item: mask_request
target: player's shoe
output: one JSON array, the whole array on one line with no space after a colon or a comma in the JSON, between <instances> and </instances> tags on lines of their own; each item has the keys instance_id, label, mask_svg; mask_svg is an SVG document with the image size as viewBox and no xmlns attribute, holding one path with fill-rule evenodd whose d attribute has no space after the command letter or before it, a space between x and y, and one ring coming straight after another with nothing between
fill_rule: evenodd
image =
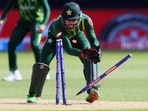
<instances>
[{"instance_id":1,"label":"player's shoe","mask_svg":"<svg viewBox=\"0 0 148 111\"><path fill-rule=\"evenodd\" d=\"M19 71L17 70L15 71L10 71L9 75L3 78L4 81L10 81L8 82L14 81L18 81L22 80L22 77Z\"/></svg>"},{"instance_id":2,"label":"player's shoe","mask_svg":"<svg viewBox=\"0 0 148 111\"><path fill-rule=\"evenodd\" d=\"M97 100L99 99L99 98L98 94L96 90L93 90L93 91L89 93L88 97L86 99L87 102L92 103Z\"/></svg>"},{"instance_id":3,"label":"player's shoe","mask_svg":"<svg viewBox=\"0 0 148 111\"><path fill-rule=\"evenodd\" d=\"M48 74L47 73L46 80L49 80L50 79L50 75Z\"/></svg>"},{"instance_id":4,"label":"player's shoe","mask_svg":"<svg viewBox=\"0 0 148 111\"><path fill-rule=\"evenodd\" d=\"M13 72L14 74L14 80L18 80L16 81L22 80L22 78L21 73L17 70Z\"/></svg>"},{"instance_id":5,"label":"player's shoe","mask_svg":"<svg viewBox=\"0 0 148 111\"><path fill-rule=\"evenodd\" d=\"M36 103L37 98L34 96L27 96L27 103Z\"/></svg>"}]
</instances>

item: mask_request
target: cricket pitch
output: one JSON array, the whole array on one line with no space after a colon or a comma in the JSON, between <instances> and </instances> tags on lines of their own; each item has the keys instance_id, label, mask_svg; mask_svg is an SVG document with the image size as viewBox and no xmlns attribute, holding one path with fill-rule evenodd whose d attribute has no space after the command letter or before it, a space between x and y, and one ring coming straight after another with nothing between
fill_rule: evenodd
<instances>
[{"instance_id":1,"label":"cricket pitch","mask_svg":"<svg viewBox=\"0 0 148 111\"><path fill-rule=\"evenodd\" d=\"M17 111L25 111L23 110L30 111L34 111L53 110L57 111L58 110L90 110L96 110L100 109L101 110L110 109L114 110L113 109L119 110L118 109L122 110L123 109L148 109L148 102L136 102L118 101L97 101L91 104L81 100L69 100L67 105L63 105L61 104L57 105L55 104L55 100L43 100L39 99L37 103L33 104L26 103L26 101L22 99L0 99L0 110L3 111L12 111L10 110Z\"/></svg>"}]
</instances>

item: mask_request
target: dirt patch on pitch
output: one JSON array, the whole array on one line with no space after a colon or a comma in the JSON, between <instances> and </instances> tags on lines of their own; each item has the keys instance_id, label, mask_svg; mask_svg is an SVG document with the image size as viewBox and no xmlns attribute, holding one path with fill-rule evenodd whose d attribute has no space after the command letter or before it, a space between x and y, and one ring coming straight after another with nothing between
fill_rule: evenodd
<instances>
[{"instance_id":1,"label":"dirt patch on pitch","mask_svg":"<svg viewBox=\"0 0 148 111\"><path fill-rule=\"evenodd\" d=\"M61 105L63 104L57 105L55 105L55 101L53 100L38 100L38 103L34 104L27 104L25 100L19 99L0 99L0 111L12 111L10 110L17 111L21 111L21 110L25 111L29 111L34 110L32 111L54 110L56 111L57 110L89 110L108 109L148 109L148 102L131 102L121 101L123 102L117 101L97 101L91 104L88 103L84 101L73 100L69 100L67 105Z\"/></svg>"}]
</instances>

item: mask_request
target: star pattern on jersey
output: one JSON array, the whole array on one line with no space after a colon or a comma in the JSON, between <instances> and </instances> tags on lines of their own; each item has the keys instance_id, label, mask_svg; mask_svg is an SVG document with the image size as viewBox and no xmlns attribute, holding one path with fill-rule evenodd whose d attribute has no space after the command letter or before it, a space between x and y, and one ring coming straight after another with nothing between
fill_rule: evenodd
<instances>
[{"instance_id":1,"label":"star pattern on jersey","mask_svg":"<svg viewBox=\"0 0 148 111\"><path fill-rule=\"evenodd\" d=\"M67 15L71 15L72 13L73 12L69 9L66 11Z\"/></svg>"},{"instance_id":2,"label":"star pattern on jersey","mask_svg":"<svg viewBox=\"0 0 148 111\"><path fill-rule=\"evenodd\" d=\"M51 44L53 40L50 38L49 38L47 42Z\"/></svg>"}]
</instances>

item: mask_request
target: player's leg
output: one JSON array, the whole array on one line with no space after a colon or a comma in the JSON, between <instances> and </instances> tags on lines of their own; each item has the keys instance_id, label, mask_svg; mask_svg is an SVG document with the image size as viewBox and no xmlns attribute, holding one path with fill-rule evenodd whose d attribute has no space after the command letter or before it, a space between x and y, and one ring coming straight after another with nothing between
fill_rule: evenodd
<instances>
[{"instance_id":1,"label":"player's leg","mask_svg":"<svg viewBox=\"0 0 148 111\"><path fill-rule=\"evenodd\" d=\"M41 63L37 63L33 65L33 67L31 81L29 92L29 94L27 100L28 103L35 103L36 101L36 96L40 96L42 95L38 95L39 89L41 94L42 90L45 80L46 76L49 71L49 69L48 65Z\"/></svg>"},{"instance_id":2,"label":"player's leg","mask_svg":"<svg viewBox=\"0 0 148 111\"><path fill-rule=\"evenodd\" d=\"M46 77L47 73L49 72L49 68L48 66L55 55L56 52L55 47L55 42L50 44L50 42L49 44L47 40L42 50L41 57L41 58L40 62L36 63L33 67L32 74L31 82L29 90L29 93L27 97L27 102L30 103L35 103L36 101L36 97L40 97L42 93L42 91Z\"/></svg>"},{"instance_id":3,"label":"player's leg","mask_svg":"<svg viewBox=\"0 0 148 111\"><path fill-rule=\"evenodd\" d=\"M56 53L56 51L55 46L52 47L50 43L46 43L43 48L41 55L41 59L40 62L45 64L50 65L50 64L54 57ZM42 84L39 89L37 93L36 97L40 97L41 96L43 84ZM47 75L46 78L47 80ZM55 42L55 44L56 44L56 43ZM49 76L49 73L48 74Z\"/></svg>"},{"instance_id":4,"label":"player's leg","mask_svg":"<svg viewBox=\"0 0 148 111\"><path fill-rule=\"evenodd\" d=\"M41 25L37 22L35 22L31 24L29 28L30 28L31 36L31 47L34 54L35 60L37 62L39 62L40 57L41 53L40 44L42 34L38 32L37 32L36 28L37 30L38 25ZM46 79L47 80L51 79L50 78L49 74L47 74Z\"/></svg>"},{"instance_id":5,"label":"player's leg","mask_svg":"<svg viewBox=\"0 0 148 111\"><path fill-rule=\"evenodd\" d=\"M90 83L98 77L98 64L96 64L90 61L86 60L83 61L84 66L84 70L82 71L84 71L84 75L87 83L85 84L89 84ZM95 85L89 89L87 91L88 95L89 94L87 98L86 97L86 101L91 103L95 101L96 99L97 101L99 97L97 91L98 93L98 84Z\"/></svg>"},{"instance_id":6,"label":"player's leg","mask_svg":"<svg viewBox=\"0 0 148 111\"><path fill-rule=\"evenodd\" d=\"M8 43L8 58L10 74L6 77L3 78L3 80L7 81L22 80L22 78L20 72L18 71L17 60L16 50L17 46L21 43L24 37L28 30L27 31L27 27L25 23L21 21L19 21L16 26L12 32L11 37L10 35L10 39Z\"/></svg>"},{"instance_id":7,"label":"player's leg","mask_svg":"<svg viewBox=\"0 0 148 111\"><path fill-rule=\"evenodd\" d=\"M41 33L40 33L36 30L38 25L37 21L35 24L35 22L31 24L29 28L30 28L31 36L31 41L30 41L31 43L31 47L33 51L36 63L37 62L39 62L41 51L40 47L41 35L42 37Z\"/></svg>"},{"instance_id":8,"label":"player's leg","mask_svg":"<svg viewBox=\"0 0 148 111\"><path fill-rule=\"evenodd\" d=\"M82 64L83 62L84 67L83 71L86 82L86 84L88 84L98 77L98 65L93 63L94 62L91 62L87 60L82 60L81 58ZM79 48L77 49L82 49L88 47L89 49L90 45L86 37L85 38L85 34L82 32L80 33L74 38L73 37L71 41L73 45L73 47ZM88 95L88 98L87 96L86 101L91 102L92 102L98 99L98 92L97 94L98 88L98 84L97 84L91 88L87 91ZM95 96L92 95L96 94L95 95Z\"/></svg>"}]
</instances>

